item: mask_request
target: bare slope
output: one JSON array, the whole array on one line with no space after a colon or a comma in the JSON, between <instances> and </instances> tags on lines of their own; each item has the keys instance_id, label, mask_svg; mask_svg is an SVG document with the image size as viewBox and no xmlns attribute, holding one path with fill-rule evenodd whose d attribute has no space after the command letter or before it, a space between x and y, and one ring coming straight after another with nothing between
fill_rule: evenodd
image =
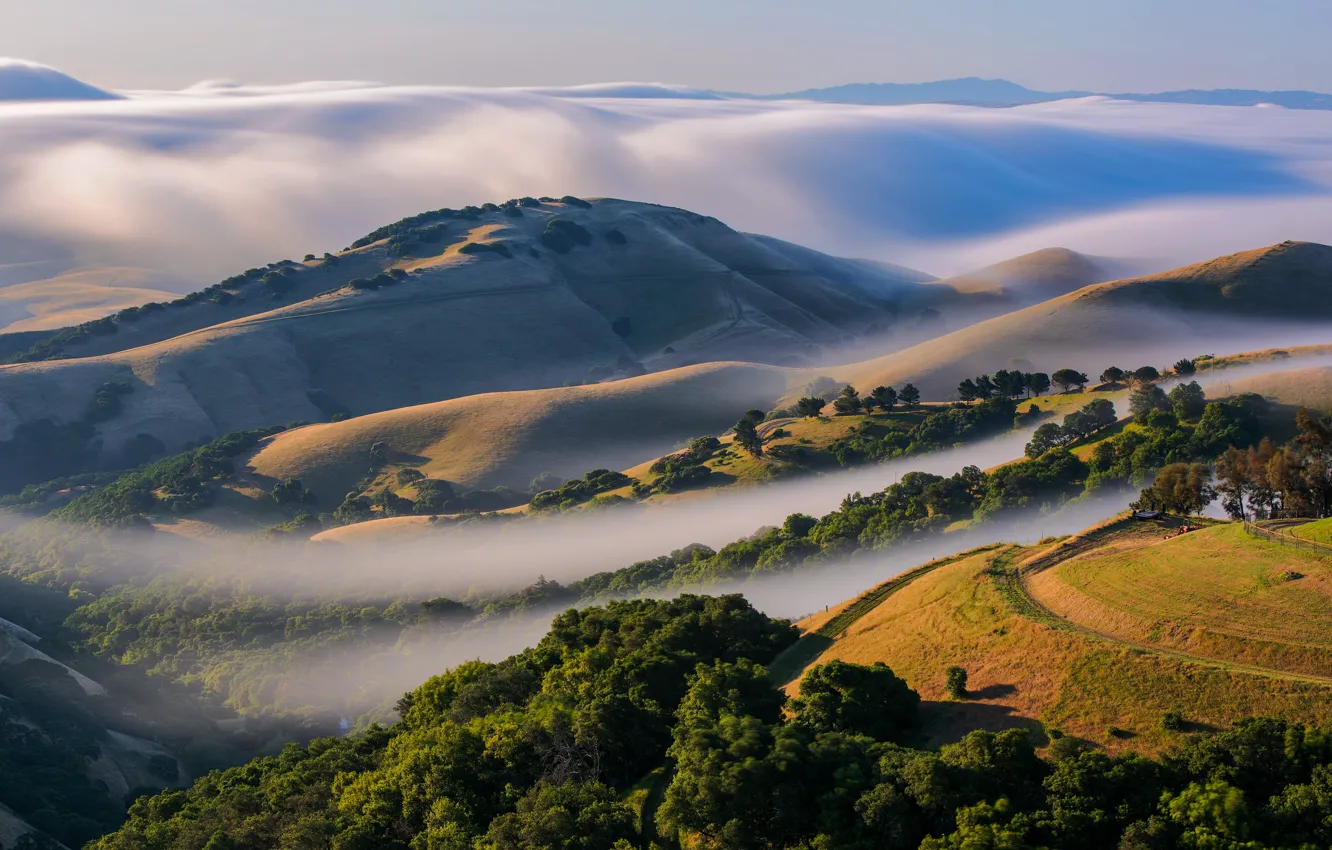
<instances>
[{"instance_id":1,"label":"bare slope","mask_svg":"<svg viewBox=\"0 0 1332 850\"><path fill-rule=\"evenodd\" d=\"M1332 248L1314 243L1287 242L1154 275L1093 285L1030 307L1000 316L892 354L828 372L839 379L860 386L916 384L927 398L948 398L961 378L1013 367L1051 372L1064 366L1096 374L1110 364L1131 368L1144 364L1163 366L1180 357L1197 355L1223 346L1232 351L1296 342L1290 336L1308 333L1312 322L1332 320Z\"/></svg>"},{"instance_id":2,"label":"bare slope","mask_svg":"<svg viewBox=\"0 0 1332 850\"><path fill-rule=\"evenodd\" d=\"M682 210L613 200L546 204L426 220L395 246L386 238L343 253L338 260L295 262L214 290L212 297L118 319L57 352L98 353L77 359L0 366L0 440L9 439L18 425L46 418L67 423L83 415L98 387L110 380L131 385L122 413L98 427L108 453L140 434L153 436L171 449L234 429L297 420L322 420L338 409L356 415L478 393L555 386L636 360L654 369L704 361L800 362L859 333L888 327L925 309L957 304L958 294L905 279L874 264L777 249L773 243L735 232L720 222ZM313 298L353 276L363 278L385 268L395 269L401 280L374 290L346 288ZM548 235L554 221L566 222L563 242Z\"/></svg>"},{"instance_id":3,"label":"bare slope","mask_svg":"<svg viewBox=\"0 0 1332 850\"><path fill-rule=\"evenodd\" d=\"M119 267L101 267L71 271L49 278L0 287L0 330L6 334L31 331L49 331L94 320L143 303L174 299L180 283L178 279L144 269Z\"/></svg>"},{"instance_id":4,"label":"bare slope","mask_svg":"<svg viewBox=\"0 0 1332 850\"><path fill-rule=\"evenodd\" d=\"M260 483L297 477L326 503L342 498L371 466L369 450L377 441L386 443L393 458L428 475L474 488L498 486L525 487L538 473L551 472L564 478L577 477L594 467L623 468L667 452L689 437L724 431L747 407L769 408L787 389L786 370L752 364L706 364L609 383L576 387L485 394L378 413L341 422L307 426L271 437L246 464Z\"/></svg>"},{"instance_id":5,"label":"bare slope","mask_svg":"<svg viewBox=\"0 0 1332 850\"><path fill-rule=\"evenodd\" d=\"M1048 248L1022 255L975 271L937 281L961 293L991 295L1010 303L1025 306L1060 296L1089 285L1105 281L1112 277L1107 268L1088 256L1063 248Z\"/></svg>"}]
</instances>

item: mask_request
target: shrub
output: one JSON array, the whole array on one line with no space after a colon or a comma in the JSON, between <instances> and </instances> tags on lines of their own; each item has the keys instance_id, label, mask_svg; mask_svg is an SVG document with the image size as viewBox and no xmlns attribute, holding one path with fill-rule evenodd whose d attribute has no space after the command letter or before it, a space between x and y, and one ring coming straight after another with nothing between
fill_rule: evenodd
<instances>
[{"instance_id":1,"label":"shrub","mask_svg":"<svg viewBox=\"0 0 1332 850\"><path fill-rule=\"evenodd\" d=\"M1181 713L1177 711L1167 711L1162 716L1160 720L1160 727L1163 731L1174 732L1181 732L1184 728L1184 719Z\"/></svg>"},{"instance_id":2,"label":"shrub","mask_svg":"<svg viewBox=\"0 0 1332 850\"><path fill-rule=\"evenodd\" d=\"M567 195L560 198L560 202L566 205L579 208L590 209L592 205L588 202L574 196Z\"/></svg>"},{"instance_id":3,"label":"shrub","mask_svg":"<svg viewBox=\"0 0 1332 850\"><path fill-rule=\"evenodd\" d=\"M618 245L624 245L628 243L627 237L618 229L611 229L604 234L606 241L611 244Z\"/></svg>"},{"instance_id":4,"label":"shrub","mask_svg":"<svg viewBox=\"0 0 1332 850\"><path fill-rule=\"evenodd\" d=\"M575 247L591 245L592 234L587 230L574 222L562 219L552 219L547 225L542 234L541 241L545 247L559 254L566 254Z\"/></svg>"},{"instance_id":5,"label":"shrub","mask_svg":"<svg viewBox=\"0 0 1332 850\"><path fill-rule=\"evenodd\" d=\"M967 696L967 682L968 676L966 670L959 666L950 666L945 672L945 689L951 698L957 700L964 700Z\"/></svg>"}]
</instances>

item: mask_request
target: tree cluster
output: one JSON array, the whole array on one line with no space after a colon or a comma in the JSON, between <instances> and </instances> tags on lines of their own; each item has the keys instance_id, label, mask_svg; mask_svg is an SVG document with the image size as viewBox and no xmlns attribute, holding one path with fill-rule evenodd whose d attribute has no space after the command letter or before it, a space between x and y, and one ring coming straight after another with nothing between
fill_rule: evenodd
<instances>
[{"instance_id":1,"label":"tree cluster","mask_svg":"<svg viewBox=\"0 0 1332 850\"><path fill-rule=\"evenodd\" d=\"M1047 422L1038 427L1025 448L1026 457L1036 457L1051 449L1065 447L1115 424L1118 419L1113 403L1106 399L1095 399L1076 411L1065 415L1062 424Z\"/></svg>"},{"instance_id":2,"label":"tree cluster","mask_svg":"<svg viewBox=\"0 0 1332 850\"><path fill-rule=\"evenodd\" d=\"M958 395L963 402L982 401L994 398L1011 398L1039 396L1049 391L1051 384L1050 377L1044 373L1026 373L1015 370L1000 369L991 376L987 373L973 378L964 379L958 386Z\"/></svg>"},{"instance_id":3,"label":"tree cluster","mask_svg":"<svg viewBox=\"0 0 1332 850\"><path fill-rule=\"evenodd\" d=\"M1258 519L1288 517L1324 518L1332 515L1332 419L1302 408L1296 416L1297 435L1291 443L1278 448L1268 439L1246 449L1229 447L1216 463L1216 490L1227 513L1235 519Z\"/></svg>"}]
</instances>

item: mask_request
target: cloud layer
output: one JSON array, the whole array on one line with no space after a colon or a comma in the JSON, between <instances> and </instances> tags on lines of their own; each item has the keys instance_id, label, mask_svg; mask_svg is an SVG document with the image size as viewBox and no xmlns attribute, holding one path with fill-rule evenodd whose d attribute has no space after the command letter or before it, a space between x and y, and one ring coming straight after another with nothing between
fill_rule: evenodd
<instances>
[{"instance_id":1,"label":"cloud layer","mask_svg":"<svg viewBox=\"0 0 1332 850\"><path fill-rule=\"evenodd\" d=\"M1145 256L1169 265L1288 238L1332 240L1332 112L1128 103L1092 98L1001 110L937 105L893 107L729 100L663 85L617 84L571 89L468 89L328 83L263 88L211 82L180 92L137 92L122 101L0 102L0 231L53 238L90 260L128 262L213 278L261 262L341 247L376 226L424 209L543 194L609 195L689 207L746 230L768 233L830 251L889 259L945 274L1054 243L1098 254Z\"/></svg>"}]
</instances>

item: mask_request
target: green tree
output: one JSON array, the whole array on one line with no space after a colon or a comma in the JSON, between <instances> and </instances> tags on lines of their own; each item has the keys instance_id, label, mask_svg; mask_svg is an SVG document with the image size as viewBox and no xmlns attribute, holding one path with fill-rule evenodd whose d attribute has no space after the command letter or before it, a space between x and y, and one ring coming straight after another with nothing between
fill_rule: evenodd
<instances>
[{"instance_id":1,"label":"green tree","mask_svg":"<svg viewBox=\"0 0 1332 850\"><path fill-rule=\"evenodd\" d=\"M735 443L755 457L761 457L763 453L763 442L753 422L747 419L741 419L736 424L734 428Z\"/></svg>"},{"instance_id":2,"label":"green tree","mask_svg":"<svg viewBox=\"0 0 1332 850\"><path fill-rule=\"evenodd\" d=\"M1051 381L1050 376L1044 373L1030 373L1026 377L1029 391L1032 395L1039 396L1046 394L1051 389Z\"/></svg>"},{"instance_id":3,"label":"green tree","mask_svg":"<svg viewBox=\"0 0 1332 850\"><path fill-rule=\"evenodd\" d=\"M1173 365L1172 369L1177 376L1184 377L1190 376L1196 373L1197 369L1194 359L1180 359Z\"/></svg>"},{"instance_id":4,"label":"green tree","mask_svg":"<svg viewBox=\"0 0 1332 850\"><path fill-rule=\"evenodd\" d=\"M909 409L913 409L920 404L920 392L913 384L908 383L898 392L898 398L905 407Z\"/></svg>"},{"instance_id":5,"label":"green tree","mask_svg":"<svg viewBox=\"0 0 1332 850\"><path fill-rule=\"evenodd\" d=\"M958 390L959 398L964 402L970 403L979 397L979 390L975 381L971 378L967 378L959 383Z\"/></svg>"},{"instance_id":6,"label":"green tree","mask_svg":"<svg viewBox=\"0 0 1332 850\"><path fill-rule=\"evenodd\" d=\"M1126 376L1125 370L1114 366L1106 368L1100 375L1099 378L1102 383L1114 385L1122 382Z\"/></svg>"},{"instance_id":7,"label":"green tree","mask_svg":"<svg viewBox=\"0 0 1332 850\"><path fill-rule=\"evenodd\" d=\"M1130 412L1137 421L1142 422L1154 411L1172 411L1171 401L1164 390L1154 383L1144 383L1136 386L1130 395L1129 406Z\"/></svg>"},{"instance_id":8,"label":"green tree","mask_svg":"<svg viewBox=\"0 0 1332 850\"><path fill-rule=\"evenodd\" d=\"M796 411L800 416L810 418L819 416L826 405L826 400L820 397L814 396L808 396L798 399L796 406Z\"/></svg>"},{"instance_id":9,"label":"green tree","mask_svg":"<svg viewBox=\"0 0 1332 850\"><path fill-rule=\"evenodd\" d=\"M1159 372L1155 367L1149 366L1143 366L1133 371L1131 375L1133 383L1140 385L1153 382L1160 380L1161 376Z\"/></svg>"},{"instance_id":10,"label":"green tree","mask_svg":"<svg viewBox=\"0 0 1332 850\"><path fill-rule=\"evenodd\" d=\"M637 836L635 815L613 790L599 783L571 781L558 783L542 781L517 801L516 811L501 816L492 821L486 835L475 843L476 850L611 850Z\"/></svg>"},{"instance_id":11,"label":"green tree","mask_svg":"<svg viewBox=\"0 0 1332 850\"><path fill-rule=\"evenodd\" d=\"M874 406L879 408L885 413L890 412L897 403L898 399L898 395L894 388L885 386L878 386L873 389L868 398L868 402Z\"/></svg>"},{"instance_id":12,"label":"green tree","mask_svg":"<svg viewBox=\"0 0 1332 850\"><path fill-rule=\"evenodd\" d=\"M839 395L835 398L833 402L835 410L840 414L846 415L859 413L862 407L862 403L857 390L852 385L847 385L841 391Z\"/></svg>"},{"instance_id":13,"label":"green tree","mask_svg":"<svg viewBox=\"0 0 1332 850\"><path fill-rule=\"evenodd\" d=\"M1062 446L1067 442L1063 428L1057 424L1050 421L1037 427L1030 441L1026 444L1025 455L1029 458L1036 458L1053 449Z\"/></svg>"},{"instance_id":14,"label":"green tree","mask_svg":"<svg viewBox=\"0 0 1332 850\"><path fill-rule=\"evenodd\" d=\"M1194 380L1186 384L1181 384L1173 388L1168 395L1172 409L1179 420L1193 422L1198 420L1203 413L1206 406L1206 398L1203 388Z\"/></svg>"},{"instance_id":15,"label":"green tree","mask_svg":"<svg viewBox=\"0 0 1332 850\"><path fill-rule=\"evenodd\" d=\"M945 672L945 689L954 700L964 700L967 695L967 671L959 666L949 666Z\"/></svg>"},{"instance_id":16,"label":"green tree","mask_svg":"<svg viewBox=\"0 0 1332 850\"><path fill-rule=\"evenodd\" d=\"M1086 386L1089 380L1086 374L1070 368L1056 370L1051 377L1054 385L1059 388L1061 392L1067 393L1076 387L1080 391Z\"/></svg>"},{"instance_id":17,"label":"green tree","mask_svg":"<svg viewBox=\"0 0 1332 850\"><path fill-rule=\"evenodd\" d=\"M745 411L743 418L749 421L756 426L764 421L766 414L763 410L756 409L750 409Z\"/></svg>"},{"instance_id":18,"label":"green tree","mask_svg":"<svg viewBox=\"0 0 1332 850\"><path fill-rule=\"evenodd\" d=\"M801 680L799 695L789 703L796 723L816 731L831 731L865 735L883 741L898 740L905 731L917 725L920 697L882 661L868 666L832 661L811 668Z\"/></svg>"}]
</instances>

